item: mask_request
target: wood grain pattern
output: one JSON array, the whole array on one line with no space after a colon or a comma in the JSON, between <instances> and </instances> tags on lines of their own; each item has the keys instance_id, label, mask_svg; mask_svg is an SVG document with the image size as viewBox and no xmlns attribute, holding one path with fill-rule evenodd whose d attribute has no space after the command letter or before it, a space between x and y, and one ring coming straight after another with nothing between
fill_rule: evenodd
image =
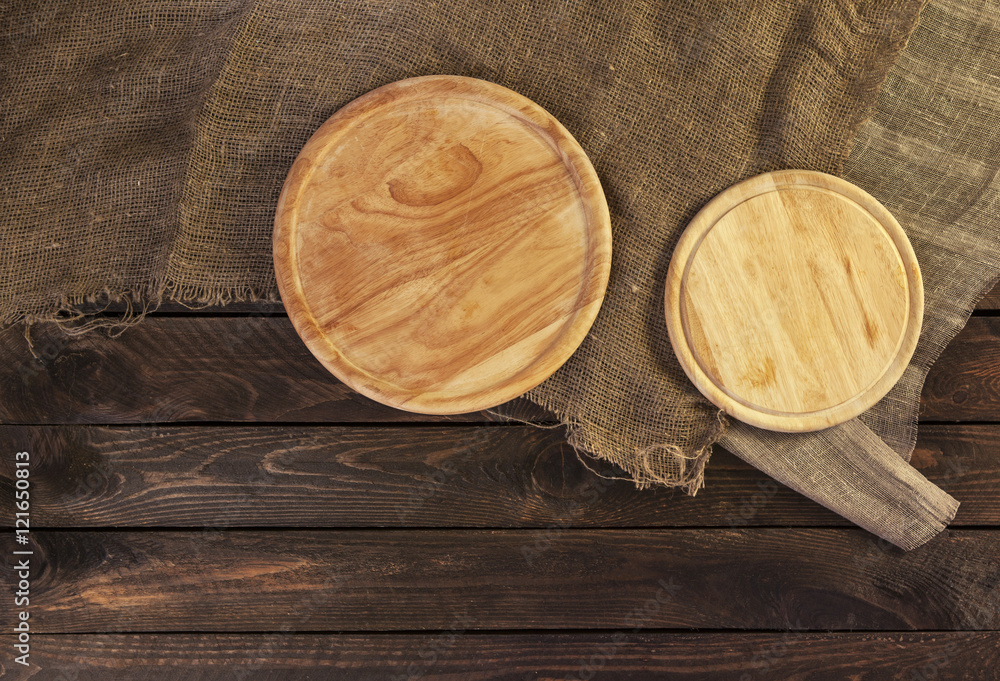
<instances>
[{"instance_id":1,"label":"wood grain pattern","mask_svg":"<svg viewBox=\"0 0 1000 681\"><path fill-rule=\"evenodd\" d=\"M190 305L171 300L165 300L157 307L151 307L146 310L146 316L287 316L284 307L280 301L238 301L217 305ZM140 312L135 305L120 301L112 301L104 299L93 302L82 302L75 308L84 314L111 316Z\"/></svg>"},{"instance_id":2,"label":"wood grain pattern","mask_svg":"<svg viewBox=\"0 0 1000 681\"><path fill-rule=\"evenodd\" d=\"M37 663L39 676L69 671L75 681L160 680L210 681L224 676L250 681L342 679L353 681L384 680L545 681L596 679L618 681L646 678L680 678L690 681L793 679L800 681L942 681L992 678L1000 660L1000 633L812 633L794 630L764 633L641 633L628 629L612 632L511 634L473 633L459 620L453 628L430 634L304 634L292 632L252 635L200 634L100 634L33 637L32 660ZM32 677L3 658L0 676L13 681ZM9 650L12 636L0 636L0 645Z\"/></svg>"},{"instance_id":3,"label":"wood grain pattern","mask_svg":"<svg viewBox=\"0 0 1000 681\"><path fill-rule=\"evenodd\" d=\"M274 238L275 275L289 316L306 345L332 373L359 392L385 404L420 413L449 414L477 411L511 400L544 380L566 361L584 338L599 310L610 273L611 233L608 207L595 170L572 135L542 108L515 92L486 81L456 76L426 76L389 83L339 109L309 140L291 168L276 210Z\"/></svg>"},{"instance_id":4,"label":"wood grain pattern","mask_svg":"<svg viewBox=\"0 0 1000 681\"><path fill-rule=\"evenodd\" d=\"M153 317L113 340L96 333L68 338L49 325L36 325L31 332L41 359L32 359L20 325L0 332L0 423L135 423L193 421L295 422L494 421L499 419L486 413L443 417L419 416L386 407L355 393L330 375L298 340L289 321L282 317L203 317L161 318ZM973 317L931 369L921 400L921 418L938 421L1000 421L1000 317ZM518 417L533 421L552 421L552 415L524 400L518 403Z\"/></svg>"},{"instance_id":5,"label":"wood grain pattern","mask_svg":"<svg viewBox=\"0 0 1000 681\"><path fill-rule=\"evenodd\" d=\"M192 421L339 422L446 421L474 422L499 420L487 413L452 416L420 416L386 407L356 393L329 374L299 341L289 321L283 317L152 317L113 340L96 333L69 338L50 325L38 324L31 331L40 360L31 357L22 326L11 326L0 333L0 423L134 423ZM1000 318L974 316L932 367L921 400L921 417L933 421L1000 421ZM518 417L533 421L552 420L552 415L524 400L518 403Z\"/></svg>"},{"instance_id":6,"label":"wood grain pattern","mask_svg":"<svg viewBox=\"0 0 1000 681\"><path fill-rule=\"evenodd\" d=\"M447 421L475 422L499 420L487 413L441 417L416 415L386 407L358 394L330 375L299 341L289 321L282 317L152 317L113 340L96 333L69 338L50 325L38 324L31 331L40 360L31 357L22 326L11 326L0 333L0 423L135 423L193 421L336 422ZM932 367L921 398L921 418L934 421L1000 421L1000 317L973 317ZM524 400L518 403L518 417L533 421L552 420L552 415Z\"/></svg>"},{"instance_id":7,"label":"wood grain pattern","mask_svg":"<svg viewBox=\"0 0 1000 681\"><path fill-rule=\"evenodd\" d=\"M38 358L31 357L22 326L11 326L0 333L0 423L105 423L210 421L332 422L423 421L495 421L500 419L485 413L443 417L409 414L374 402L345 386L321 366L299 340L286 317L183 317L149 319L113 339L96 332L70 338L51 325L35 325L31 332ZM529 420L546 419L545 412L525 401L517 416Z\"/></svg>"},{"instance_id":8,"label":"wood grain pattern","mask_svg":"<svg viewBox=\"0 0 1000 681\"><path fill-rule=\"evenodd\" d=\"M708 399L734 417L760 428L790 432L817 430L852 419L880 399L901 376L918 341L923 308L923 292L918 263L903 230L889 212L864 191L839 178L817 172L781 171L753 177L728 189L707 204L688 225L672 256L665 293L667 323L672 345L685 372Z\"/></svg>"},{"instance_id":9,"label":"wood grain pattern","mask_svg":"<svg viewBox=\"0 0 1000 681\"><path fill-rule=\"evenodd\" d=\"M962 331L946 348L930 370L922 390L920 412L920 419L938 421L1000 421L1000 317L972 317Z\"/></svg>"},{"instance_id":10,"label":"wood grain pattern","mask_svg":"<svg viewBox=\"0 0 1000 681\"><path fill-rule=\"evenodd\" d=\"M149 314L193 315L214 316L230 314L251 316L265 314L272 315L276 314L285 315L284 308L280 302L260 302L256 303L242 302L236 302L221 306L210 306L193 308L171 301L164 301L158 309ZM125 311L126 306L120 303L88 304L84 303L79 306L80 311L93 312L103 311L109 314L119 314ZM984 297L978 304L976 310L991 311L1000 309L1000 286L997 286Z\"/></svg>"},{"instance_id":11,"label":"wood grain pattern","mask_svg":"<svg viewBox=\"0 0 1000 681\"><path fill-rule=\"evenodd\" d=\"M664 489L638 490L629 482L602 479L583 465L566 442L565 432L524 426L384 428L380 427L143 427L139 428L0 426L0 451L31 451L34 528L155 527L201 527L217 530L244 527L532 527L851 526L846 520L794 492L721 449L714 452L706 473L706 488L695 498ZM952 527L1000 526L1000 426L969 425L923 427L911 464L963 503ZM13 464L10 457L0 457L0 526L13 527ZM616 474L599 461L588 465L606 475Z\"/></svg>"},{"instance_id":12,"label":"wood grain pattern","mask_svg":"<svg viewBox=\"0 0 1000 681\"><path fill-rule=\"evenodd\" d=\"M285 626L300 631L387 631L448 629L457 617L470 617L480 629L634 628L638 616L644 628L883 630L993 630L1000 619L1000 532L952 529L919 550L906 553L879 545L868 533L857 529L776 529L584 530L569 527L537 531L414 530L173 532L32 532L32 631L78 633L180 631L276 631Z\"/></svg>"},{"instance_id":13,"label":"wood grain pattern","mask_svg":"<svg viewBox=\"0 0 1000 681\"><path fill-rule=\"evenodd\" d=\"M976 309L981 310L1000 310L1000 285L997 285L994 289L985 295L979 302Z\"/></svg>"}]
</instances>

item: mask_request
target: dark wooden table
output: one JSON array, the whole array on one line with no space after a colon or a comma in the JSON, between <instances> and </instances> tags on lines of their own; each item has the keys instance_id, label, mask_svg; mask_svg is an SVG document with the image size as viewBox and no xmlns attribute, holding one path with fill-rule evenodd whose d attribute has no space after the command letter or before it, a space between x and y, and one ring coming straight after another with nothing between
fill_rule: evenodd
<instances>
[{"instance_id":1,"label":"dark wooden table","mask_svg":"<svg viewBox=\"0 0 1000 681\"><path fill-rule=\"evenodd\" d=\"M279 305L239 305L194 312L170 305L115 339L98 332L70 339L45 326L31 332L40 360L31 357L22 327L0 331L0 520L14 526L14 452L30 452L30 669L14 664L12 588L3 597L1 677L48 679L641 679L992 679L1000 663L1000 293L993 293L935 365L922 396L922 426L913 464L963 503L952 527L921 549L904 554L719 450L709 464L705 489L695 498L599 478L578 460L561 430L498 422L485 413L437 419L390 410L355 394L327 374L299 341ZM14 533L5 532L4 585L14 585ZM523 418L545 421L546 414L524 405Z\"/></svg>"}]
</instances>

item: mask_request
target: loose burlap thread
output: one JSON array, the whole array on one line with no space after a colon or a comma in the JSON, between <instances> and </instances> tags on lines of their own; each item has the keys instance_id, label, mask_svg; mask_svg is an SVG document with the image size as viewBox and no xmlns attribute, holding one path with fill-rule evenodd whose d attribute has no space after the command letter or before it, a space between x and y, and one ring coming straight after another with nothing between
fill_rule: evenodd
<instances>
[{"instance_id":1,"label":"loose burlap thread","mask_svg":"<svg viewBox=\"0 0 1000 681\"><path fill-rule=\"evenodd\" d=\"M41 3L7 10L1 19L4 117L0 121L1 231L0 324L74 317L87 301L126 299L144 309L168 298L195 305L276 298L269 248L273 211L286 172L307 137L340 106L377 86L409 76L445 73L484 78L515 90L547 108L578 138L601 176L612 213L615 254L607 300L589 338L562 369L527 396L568 423L574 445L621 466L641 487L656 483L698 490L711 444L723 436L727 421L689 383L671 353L663 321L662 287L673 244L697 209L726 186L760 172L790 167L840 172L853 137L918 18L921 1L854 2L827 0L643 2L621 8L605 2L467 3L456 0L298 3L276 1ZM896 389L864 421L902 452L913 439L899 414L915 407L919 387ZM882 173L873 155L852 166Z\"/></svg>"}]
</instances>

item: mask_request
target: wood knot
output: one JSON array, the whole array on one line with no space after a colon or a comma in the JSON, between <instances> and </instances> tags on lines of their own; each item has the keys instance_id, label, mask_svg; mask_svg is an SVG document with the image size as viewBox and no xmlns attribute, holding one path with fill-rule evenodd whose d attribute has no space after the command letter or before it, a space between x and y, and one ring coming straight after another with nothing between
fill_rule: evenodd
<instances>
[{"instance_id":1,"label":"wood knot","mask_svg":"<svg viewBox=\"0 0 1000 681\"><path fill-rule=\"evenodd\" d=\"M388 181L389 192L393 199L399 203L411 206L427 206L440 204L459 195L471 188L482 173L483 165L468 148L461 144L456 144L426 159L401 178L395 178Z\"/></svg>"}]
</instances>

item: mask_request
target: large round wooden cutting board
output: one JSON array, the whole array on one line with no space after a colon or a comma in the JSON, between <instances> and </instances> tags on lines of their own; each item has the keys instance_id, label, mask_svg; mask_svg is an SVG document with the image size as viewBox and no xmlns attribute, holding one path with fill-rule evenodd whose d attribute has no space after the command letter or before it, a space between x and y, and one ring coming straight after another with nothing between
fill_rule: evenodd
<instances>
[{"instance_id":1,"label":"large round wooden cutting board","mask_svg":"<svg viewBox=\"0 0 1000 681\"><path fill-rule=\"evenodd\" d=\"M727 413L754 426L785 432L813 431L847 421L876 403L901 376L917 344L922 319L923 291L918 263L906 236L893 216L869 194L844 180L818 172L782 171L753 177L719 194L696 215L679 240L670 264L666 287L666 316L670 339L682 367L701 392Z\"/></svg>"},{"instance_id":2,"label":"large round wooden cutting board","mask_svg":"<svg viewBox=\"0 0 1000 681\"><path fill-rule=\"evenodd\" d=\"M515 398L547 378L572 355L590 328L603 299L610 271L611 233L607 204L597 176L581 147L554 117L520 94L484 81L456 76L427 76L395 82L366 94L335 113L306 144L289 172L277 207L273 245L277 282L292 323L313 354L336 376L362 394L400 409L427 414L449 414L481 410Z\"/></svg>"}]
</instances>

